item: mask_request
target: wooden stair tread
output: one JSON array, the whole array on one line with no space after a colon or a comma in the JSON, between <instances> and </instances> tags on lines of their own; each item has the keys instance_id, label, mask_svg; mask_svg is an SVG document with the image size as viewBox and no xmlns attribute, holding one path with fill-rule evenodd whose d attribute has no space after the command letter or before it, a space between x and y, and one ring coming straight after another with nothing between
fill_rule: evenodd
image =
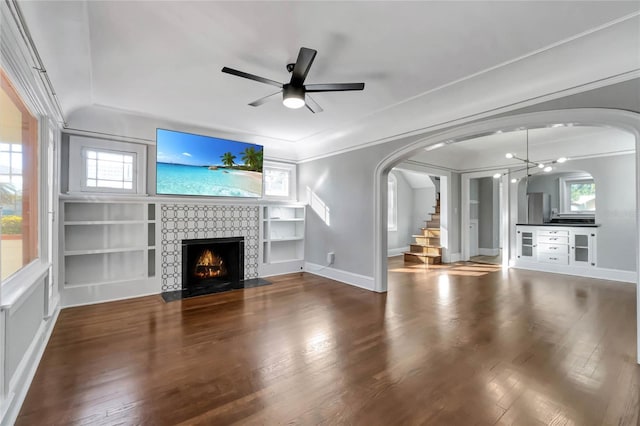
<instances>
[{"instance_id":1,"label":"wooden stair tread","mask_svg":"<svg viewBox=\"0 0 640 426\"><path fill-rule=\"evenodd\" d=\"M420 257L439 258L442 256L439 254L418 253L414 252L404 252L404 254L416 256Z\"/></svg>"},{"instance_id":2,"label":"wooden stair tread","mask_svg":"<svg viewBox=\"0 0 640 426\"><path fill-rule=\"evenodd\" d=\"M412 246L418 246L428 248L435 248L439 249L443 247L439 245L426 244L414 243L409 244Z\"/></svg>"},{"instance_id":3,"label":"wooden stair tread","mask_svg":"<svg viewBox=\"0 0 640 426\"><path fill-rule=\"evenodd\" d=\"M412 237L417 238L427 238L436 239L440 239L440 236L434 236L432 237L421 234L417 234L419 235L412 235Z\"/></svg>"}]
</instances>

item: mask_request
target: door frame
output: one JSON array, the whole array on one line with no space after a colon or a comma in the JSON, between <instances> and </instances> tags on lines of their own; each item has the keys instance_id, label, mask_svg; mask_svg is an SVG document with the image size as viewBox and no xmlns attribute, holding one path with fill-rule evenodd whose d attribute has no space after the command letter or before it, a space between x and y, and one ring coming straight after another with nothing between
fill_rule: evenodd
<instances>
[{"instance_id":1,"label":"door frame","mask_svg":"<svg viewBox=\"0 0 640 426\"><path fill-rule=\"evenodd\" d=\"M501 263L502 267L508 267L508 261L510 252L508 227L509 219L509 203L502 202L509 199L508 183L509 176L508 169L496 169L484 171L467 173L461 174L461 237L462 261L469 261L470 257L470 237L469 233L470 219L470 180L474 178L492 177L496 173L501 173L499 189L500 202L499 229L500 233Z\"/></svg>"}]
</instances>

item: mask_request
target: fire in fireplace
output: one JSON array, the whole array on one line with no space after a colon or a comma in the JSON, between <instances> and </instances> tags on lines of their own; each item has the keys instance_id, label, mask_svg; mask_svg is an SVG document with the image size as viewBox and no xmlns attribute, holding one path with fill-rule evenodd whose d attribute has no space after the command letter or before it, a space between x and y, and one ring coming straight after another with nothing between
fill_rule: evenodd
<instances>
[{"instance_id":1,"label":"fire in fireplace","mask_svg":"<svg viewBox=\"0 0 640 426\"><path fill-rule=\"evenodd\" d=\"M227 238L182 240L182 290L214 287L234 287L244 279L244 237L231 237Z\"/></svg>"},{"instance_id":2,"label":"fire in fireplace","mask_svg":"<svg viewBox=\"0 0 640 426\"><path fill-rule=\"evenodd\" d=\"M196 263L193 273L197 278L204 279L209 278L224 277L227 272L223 259L219 256L215 254L209 249L205 249L199 257Z\"/></svg>"}]
</instances>

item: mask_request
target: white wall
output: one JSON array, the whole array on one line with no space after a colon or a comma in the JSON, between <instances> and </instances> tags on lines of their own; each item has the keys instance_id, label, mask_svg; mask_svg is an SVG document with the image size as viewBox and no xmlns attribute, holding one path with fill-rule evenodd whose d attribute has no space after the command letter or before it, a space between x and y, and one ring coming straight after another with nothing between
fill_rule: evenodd
<instances>
[{"instance_id":1,"label":"white wall","mask_svg":"<svg viewBox=\"0 0 640 426\"><path fill-rule=\"evenodd\" d=\"M436 197L436 187L430 187L428 188L419 188L413 190L413 200L414 198L412 217L412 224L413 234L419 234L420 229L426 226L425 221L430 220L431 218L431 214L435 213Z\"/></svg>"}]
</instances>

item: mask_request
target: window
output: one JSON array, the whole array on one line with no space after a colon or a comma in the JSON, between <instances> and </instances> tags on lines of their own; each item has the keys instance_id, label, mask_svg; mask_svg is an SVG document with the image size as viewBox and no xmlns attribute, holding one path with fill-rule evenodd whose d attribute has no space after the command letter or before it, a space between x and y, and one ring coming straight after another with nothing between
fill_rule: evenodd
<instances>
[{"instance_id":1,"label":"window","mask_svg":"<svg viewBox=\"0 0 640 426\"><path fill-rule=\"evenodd\" d=\"M397 231L397 180L395 176L389 173L388 180L388 231Z\"/></svg>"},{"instance_id":2,"label":"window","mask_svg":"<svg viewBox=\"0 0 640 426\"><path fill-rule=\"evenodd\" d=\"M264 184L264 198L283 199L290 199L295 198L296 192L295 183L296 185L296 166L293 164L270 162L265 161L263 166Z\"/></svg>"},{"instance_id":3,"label":"window","mask_svg":"<svg viewBox=\"0 0 640 426\"><path fill-rule=\"evenodd\" d=\"M4 72L0 69L0 205L1 209L0 268L2 282L38 257L38 121L29 111Z\"/></svg>"},{"instance_id":4,"label":"window","mask_svg":"<svg viewBox=\"0 0 640 426\"><path fill-rule=\"evenodd\" d=\"M108 141L80 136L69 135L69 173L68 188L62 189L72 193L79 192L123 193L140 194L146 193L145 177L146 151L146 146L135 143Z\"/></svg>"},{"instance_id":5,"label":"window","mask_svg":"<svg viewBox=\"0 0 640 426\"><path fill-rule=\"evenodd\" d=\"M101 151L93 149L84 149L85 169L85 175L83 180L84 188L101 189L106 188L127 191L133 191L134 187L134 167L136 156L134 153L122 153L106 151Z\"/></svg>"},{"instance_id":6,"label":"window","mask_svg":"<svg viewBox=\"0 0 640 426\"><path fill-rule=\"evenodd\" d=\"M562 213L571 213L575 214L586 213L594 213L596 210L596 188L594 180L590 175L577 175L558 179L560 182L560 200Z\"/></svg>"}]
</instances>

